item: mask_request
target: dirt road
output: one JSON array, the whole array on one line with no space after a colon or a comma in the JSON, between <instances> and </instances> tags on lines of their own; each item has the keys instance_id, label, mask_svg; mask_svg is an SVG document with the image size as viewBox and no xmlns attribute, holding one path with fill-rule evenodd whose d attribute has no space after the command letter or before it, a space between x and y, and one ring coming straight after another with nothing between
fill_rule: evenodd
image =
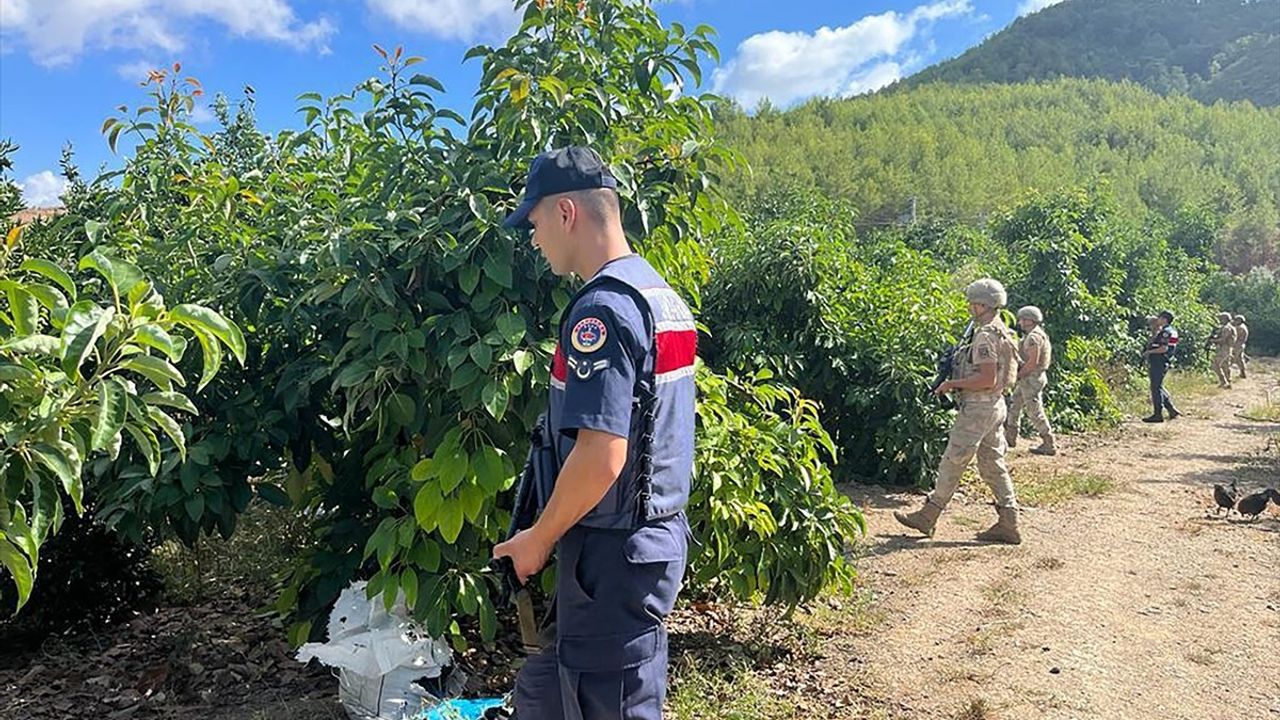
<instances>
[{"instance_id":1,"label":"dirt road","mask_svg":"<svg viewBox=\"0 0 1280 720\"><path fill-rule=\"evenodd\" d=\"M881 618L874 631L831 636L819 664L838 675L842 664L856 663L863 689L884 700L871 717L1135 720L1262 720L1280 717L1280 519L1273 504L1257 522L1211 518L1211 484L1235 479L1248 491L1278 483L1276 454L1280 425L1240 418L1241 409L1268 390L1280 397L1280 365L1268 362L1232 390L1210 393L1187 404L1188 416L1159 426L1132 422L1106 437L1068 439L1059 458L1039 458L1018 447L1011 458L1015 484L1112 480L1117 487L1100 495L1024 509L1024 545L992 548L971 543L974 532L995 519L985 487L974 485L944 513L935 539L917 540L894 523L891 510L920 503L918 496L857 492L870 524L869 548L859 564Z\"/></svg>"}]
</instances>

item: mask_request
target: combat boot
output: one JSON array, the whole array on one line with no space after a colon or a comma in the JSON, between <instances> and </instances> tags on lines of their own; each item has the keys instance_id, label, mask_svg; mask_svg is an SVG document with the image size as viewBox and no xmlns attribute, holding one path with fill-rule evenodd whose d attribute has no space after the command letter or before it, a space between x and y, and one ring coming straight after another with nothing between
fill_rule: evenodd
<instances>
[{"instance_id":1,"label":"combat boot","mask_svg":"<svg viewBox=\"0 0 1280 720\"><path fill-rule=\"evenodd\" d=\"M933 536L936 524L941 512L942 508L926 500L925 504L917 511L909 514L895 511L893 516L900 524L918 531L929 537Z\"/></svg>"},{"instance_id":2,"label":"combat boot","mask_svg":"<svg viewBox=\"0 0 1280 720\"><path fill-rule=\"evenodd\" d=\"M1010 544L1021 544L1021 537L1018 526L1018 508L997 507L998 521L989 529L977 534L976 539L983 542L992 542Z\"/></svg>"},{"instance_id":3,"label":"combat boot","mask_svg":"<svg viewBox=\"0 0 1280 720\"><path fill-rule=\"evenodd\" d=\"M1055 437L1051 434L1041 435L1042 439L1042 445L1031 449L1030 452L1033 454L1048 456L1053 456L1057 454L1056 450Z\"/></svg>"},{"instance_id":4,"label":"combat boot","mask_svg":"<svg viewBox=\"0 0 1280 720\"><path fill-rule=\"evenodd\" d=\"M1019 433L1015 428L1011 430L1007 429L1005 433L1007 447L1011 449L1016 447Z\"/></svg>"}]
</instances>

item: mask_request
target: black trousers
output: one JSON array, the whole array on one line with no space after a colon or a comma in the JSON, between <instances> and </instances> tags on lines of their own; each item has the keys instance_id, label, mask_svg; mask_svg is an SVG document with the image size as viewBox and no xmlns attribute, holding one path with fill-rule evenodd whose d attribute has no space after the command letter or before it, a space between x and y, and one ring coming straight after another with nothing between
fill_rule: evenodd
<instances>
[{"instance_id":1,"label":"black trousers","mask_svg":"<svg viewBox=\"0 0 1280 720\"><path fill-rule=\"evenodd\" d=\"M1175 407L1169 394L1163 385L1164 379L1168 371L1168 363L1161 358L1158 362L1154 360L1149 363L1149 374L1151 397L1153 405L1153 416L1162 418L1162 408L1172 413L1178 412Z\"/></svg>"}]
</instances>

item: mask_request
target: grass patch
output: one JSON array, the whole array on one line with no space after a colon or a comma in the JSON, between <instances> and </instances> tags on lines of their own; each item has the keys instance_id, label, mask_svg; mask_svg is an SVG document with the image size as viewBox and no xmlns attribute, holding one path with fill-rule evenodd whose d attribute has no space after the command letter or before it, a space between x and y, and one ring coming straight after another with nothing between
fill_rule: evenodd
<instances>
[{"instance_id":1,"label":"grass patch","mask_svg":"<svg viewBox=\"0 0 1280 720\"><path fill-rule=\"evenodd\" d=\"M808 629L813 636L829 636L837 634L847 634L860 635L868 633L877 628L884 622L885 614L875 603L874 596L870 589L857 586L851 596L832 595L815 600L807 610L796 616L797 623Z\"/></svg>"},{"instance_id":2,"label":"grass patch","mask_svg":"<svg viewBox=\"0 0 1280 720\"><path fill-rule=\"evenodd\" d=\"M194 604L225 593L244 593L259 603L273 599L280 573L291 566L309 540L306 528L306 520L300 513L255 501L239 518L235 532L229 541L217 536L200 538L194 547L189 548L176 541L166 541L152 551L149 563L161 576L169 600L181 604Z\"/></svg>"},{"instance_id":3,"label":"grass patch","mask_svg":"<svg viewBox=\"0 0 1280 720\"><path fill-rule=\"evenodd\" d=\"M956 720L993 720L994 716L990 707L984 699L978 698L974 698L969 701L960 711L956 716Z\"/></svg>"},{"instance_id":4,"label":"grass patch","mask_svg":"<svg viewBox=\"0 0 1280 720\"><path fill-rule=\"evenodd\" d=\"M700 664L686 656L673 663L672 690L668 703L672 716L681 720L798 720L801 716L796 705L788 699L779 696L771 690L767 681L745 663L714 671L704 670Z\"/></svg>"},{"instance_id":5,"label":"grass patch","mask_svg":"<svg viewBox=\"0 0 1280 720\"><path fill-rule=\"evenodd\" d=\"M1280 423L1280 404L1270 391L1261 402L1250 404L1240 415L1245 418L1256 421L1273 422Z\"/></svg>"},{"instance_id":6,"label":"grass patch","mask_svg":"<svg viewBox=\"0 0 1280 720\"><path fill-rule=\"evenodd\" d=\"M1205 370L1186 369L1173 371L1165 376L1164 388L1169 392L1180 409L1186 412L1192 403L1220 394L1223 390L1217 386L1217 381ZM1130 417L1144 417L1151 414L1151 399L1149 386L1146 373L1135 374L1131 380L1123 385L1116 396L1121 412Z\"/></svg>"},{"instance_id":7,"label":"grass patch","mask_svg":"<svg viewBox=\"0 0 1280 720\"><path fill-rule=\"evenodd\" d=\"M1031 477L1020 476L1014 480L1019 502L1035 507L1042 507L1061 503L1077 497L1098 497L1114 490L1117 485L1113 479L1097 473L1073 471L1047 473L1038 471Z\"/></svg>"}]
</instances>

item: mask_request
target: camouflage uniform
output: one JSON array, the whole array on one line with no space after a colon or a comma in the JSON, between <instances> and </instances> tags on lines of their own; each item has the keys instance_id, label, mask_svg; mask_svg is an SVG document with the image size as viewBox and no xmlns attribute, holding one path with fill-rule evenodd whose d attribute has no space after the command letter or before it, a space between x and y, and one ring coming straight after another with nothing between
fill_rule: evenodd
<instances>
[{"instance_id":1,"label":"camouflage uniform","mask_svg":"<svg viewBox=\"0 0 1280 720\"><path fill-rule=\"evenodd\" d=\"M1231 387L1230 365L1232 357L1232 352L1237 336L1235 327L1231 322L1231 316L1227 313L1220 313L1219 318L1220 325L1212 334L1210 340L1216 347L1212 363L1212 367L1221 387Z\"/></svg>"},{"instance_id":2,"label":"camouflage uniform","mask_svg":"<svg viewBox=\"0 0 1280 720\"><path fill-rule=\"evenodd\" d=\"M1042 325L1038 324L1025 335L1019 345L1019 362L1024 366L1032 348L1036 351L1037 369L1018 380L1012 395L1005 427L1007 444L1011 447L1016 445L1019 429L1020 418L1024 408L1033 426L1044 443L1033 451L1039 454L1056 454L1055 437L1044 409L1043 391L1047 383L1047 370L1052 362L1052 344ZM1038 308L1029 306L1021 309L1018 314L1020 319L1026 318L1041 323L1043 318Z\"/></svg>"},{"instance_id":3,"label":"camouflage uniform","mask_svg":"<svg viewBox=\"0 0 1280 720\"><path fill-rule=\"evenodd\" d=\"M980 364L997 363L997 387L983 391L962 390L957 392L958 413L941 460L935 488L927 502L944 509L956 489L964 471L976 455L979 476L989 485L995 494L997 507L1016 508L1016 496L1004 458L1006 445L1003 428L1007 413L1004 392L1016 380L1017 348L1011 333L998 318L975 329L970 345L959 348L953 373L953 379L964 379L978 374Z\"/></svg>"},{"instance_id":4,"label":"camouflage uniform","mask_svg":"<svg viewBox=\"0 0 1280 720\"><path fill-rule=\"evenodd\" d=\"M1236 337L1232 352L1232 362L1239 370L1241 379L1246 378L1246 362L1245 349L1249 335L1249 329L1246 323L1243 315L1237 314L1234 318L1236 333Z\"/></svg>"},{"instance_id":5,"label":"camouflage uniform","mask_svg":"<svg viewBox=\"0 0 1280 720\"><path fill-rule=\"evenodd\" d=\"M995 364L995 387L981 390L956 389L958 412L939 466L935 488L921 508L913 513L895 512L895 517L901 524L931 536L940 514L952 497L966 468L976 455L979 475L991 488L995 495L999 520L994 526L977 535L979 540L1020 544L1021 538L1018 528L1016 495L1004 458L1007 446L1003 427L1008 412L1004 394L1016 379L1017 347L1011 332L997 316L978 327L956 348L951 380L963 380L979 375L981 366ZM1004 306L1007 297L1003 288L996 280L984 279L971 284L964 293L970 302L996 309Z\"/></svg>"}]
</instances>

